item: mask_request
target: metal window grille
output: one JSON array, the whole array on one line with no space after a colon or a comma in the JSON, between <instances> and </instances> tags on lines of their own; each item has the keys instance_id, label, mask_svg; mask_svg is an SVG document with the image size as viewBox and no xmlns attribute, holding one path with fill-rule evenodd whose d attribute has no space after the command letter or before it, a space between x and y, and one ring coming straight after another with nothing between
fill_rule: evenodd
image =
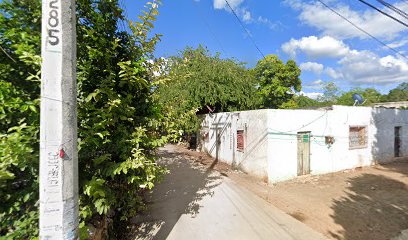
<instances>
[{"instance_id":1,"label":"metal window grille","mask_svg":"<svg viewBox=\"0 0 408 240\"><path fill-rule=\"evenodd\" d=\"M240 151L244 151L244 131L242 130L237 130L237 150Z\"/></svg>"},{"instance_id":2,"label":"metal window grille","mask_svg":"<svg viewBox=\"0 0 408 240\"><path fill-rule=\"evenodd\" d=\"M367 127L365 126L350 126L349 131L349 148L351 149L362 148L366 148L367 146L368 141L367 132Z\"/></svg>"}]
</instances>

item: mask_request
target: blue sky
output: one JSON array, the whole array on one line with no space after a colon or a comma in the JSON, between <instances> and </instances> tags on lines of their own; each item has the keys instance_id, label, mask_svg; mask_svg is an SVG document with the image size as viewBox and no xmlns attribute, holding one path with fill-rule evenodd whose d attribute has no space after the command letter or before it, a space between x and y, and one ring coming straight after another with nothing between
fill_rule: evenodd
<instances>
[{"instance_id":1,"label":"blue sky","mask_svg":"<svg viewBox=\"0 0 408 240\"><path fill-rule=\"evenodd\" d=\"M294 59L302 70L303 91L310 96L315 96L321 91L321 82L333 81L344 90L356 87L374 87L384 93L402 82L408 82L408 60L392 52L352 26L316 1L288 0L284 1L268 0L227 0L236 12L256 43L264 54L276 54L283 60ZM247 67L253 67L261 56L226 4L225 0L163 0L159 9L160 13L153 32L163 34L162 40L158 45L155 53L156 57L166 57L174 55L187 46L195 47L201 44L208 47L211 52L220 52L223 57L232 57L247 63ZM324 0L327 4L365 30L403 54L408 55L408 28L370 9L358 1L354 0ZM136 20L145 1L125 0L123 4L129 19ZM408 0L394 1L388 1L408 13Z\"/></svg>"}]
</instances>

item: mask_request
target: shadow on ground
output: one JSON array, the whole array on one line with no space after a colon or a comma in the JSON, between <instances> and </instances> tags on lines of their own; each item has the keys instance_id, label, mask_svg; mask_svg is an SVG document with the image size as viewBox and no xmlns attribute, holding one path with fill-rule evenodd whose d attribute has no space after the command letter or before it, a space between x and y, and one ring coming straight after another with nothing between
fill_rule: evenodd
<instances>
[{"instance_id":1,"label":"shadow on ground","mask_svg":"<svg viewBox=\"0 0 408 240\"><path fill-rule=\"evenodd\" d=\"M209 195L213 194L212 189L221 183L221 175L204 167L196 161L189 160L187 156L177 152L174 146L169 145L159 151L160 160L160 164L166 167L170 172L154 190L147 196L148 202L148 208L144 215L137 216L131 222L137 226L133 231L131 239L150 239L159 240L166 239L182 214L188 214L193 217L199 213L200 209L200 200Z\"/></svg>"},{"instance_id":2,"label":"shadow on ground","mask_svg":"<svg viewBox=\"0 0 408 240\"><path fill-rule=\"evenodd\" d=\"M396 237L402 231L408 228L408 162L402 162L389 165L379 166L384 170L401 174L396 178L392 178L387 176L374 174L365 174L348 180L347 196L334 201L332 208L335 213L331 216L336 223L342 226L343 230L335 232L330 232L331 236L336 239L367 240L365 239L376 240L387 240Z\"/></svg>"},{"instance_id":3,"label":"shadow on ground","mask_svg":"<svg viewBox=\"0 0 408 240\"><path fill-rule=\"evenodd\" d=\"M336 239L350 239L357 240L361 239L380 240L387 240L398 236L400 232L408 228L408 165L405 161L390 164L380 165L379 168L384 171L382 174L365 174L348 180L347 196L340 199L335 200L332 208L335 212L332 216L336 223L340 224L344 230L337 232L331 232L330 235ZM394 160L402 160L402 156L408 156L408 149L406 146L406 141L408 112L396 110L391 112L388 108L373 108L373 117L372 122L376 130L373 140L371 153L375 161L379 163L385 163Z\"/></svg>"}]
</instances>

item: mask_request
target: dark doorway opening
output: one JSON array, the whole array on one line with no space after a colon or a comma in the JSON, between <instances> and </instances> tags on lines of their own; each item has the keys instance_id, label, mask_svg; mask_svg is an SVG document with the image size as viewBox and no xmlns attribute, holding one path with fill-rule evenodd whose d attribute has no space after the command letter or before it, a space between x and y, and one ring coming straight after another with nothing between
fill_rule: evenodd
<instances>
[{"instance_id":1,"label":"dark doorway opening","mask_svg":"<svg viewBox=\"0 0 408 240\"><path fill-rule=\"evenodd\" d=\"M400 152L401 142L400 136L401 132L401 126L396 126L394 129L394 155L395 157L399 157L401 156Z\"/></svg>"}]
</instances>

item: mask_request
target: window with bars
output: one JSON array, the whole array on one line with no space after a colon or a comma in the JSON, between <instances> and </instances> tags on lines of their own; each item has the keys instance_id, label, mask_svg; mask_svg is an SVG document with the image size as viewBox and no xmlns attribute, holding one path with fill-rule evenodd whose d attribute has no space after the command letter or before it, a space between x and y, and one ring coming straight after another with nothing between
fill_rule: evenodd
<instances>
[{"instance_id":1,"label":"window with bars","mask_svg":"<svg viewBox=\"0 0 408 240\"><path fill-rule=\"evenodd\" d=\"M367 127L365 126L350 126L349 129L349 148L351 149L366 148L367 146L368 139L367 134Z\"/></svg>"},{"instance_id":2,"label":"window with bars","mask_svg":"<svg viewBox=\"0 0 408 240\"><path fill-rule=\"evenodd\" d=\"M243 153L244 149L244 130L237 130L237 149L238 151L242 151Z\"/></svg>"}]
</instances>

